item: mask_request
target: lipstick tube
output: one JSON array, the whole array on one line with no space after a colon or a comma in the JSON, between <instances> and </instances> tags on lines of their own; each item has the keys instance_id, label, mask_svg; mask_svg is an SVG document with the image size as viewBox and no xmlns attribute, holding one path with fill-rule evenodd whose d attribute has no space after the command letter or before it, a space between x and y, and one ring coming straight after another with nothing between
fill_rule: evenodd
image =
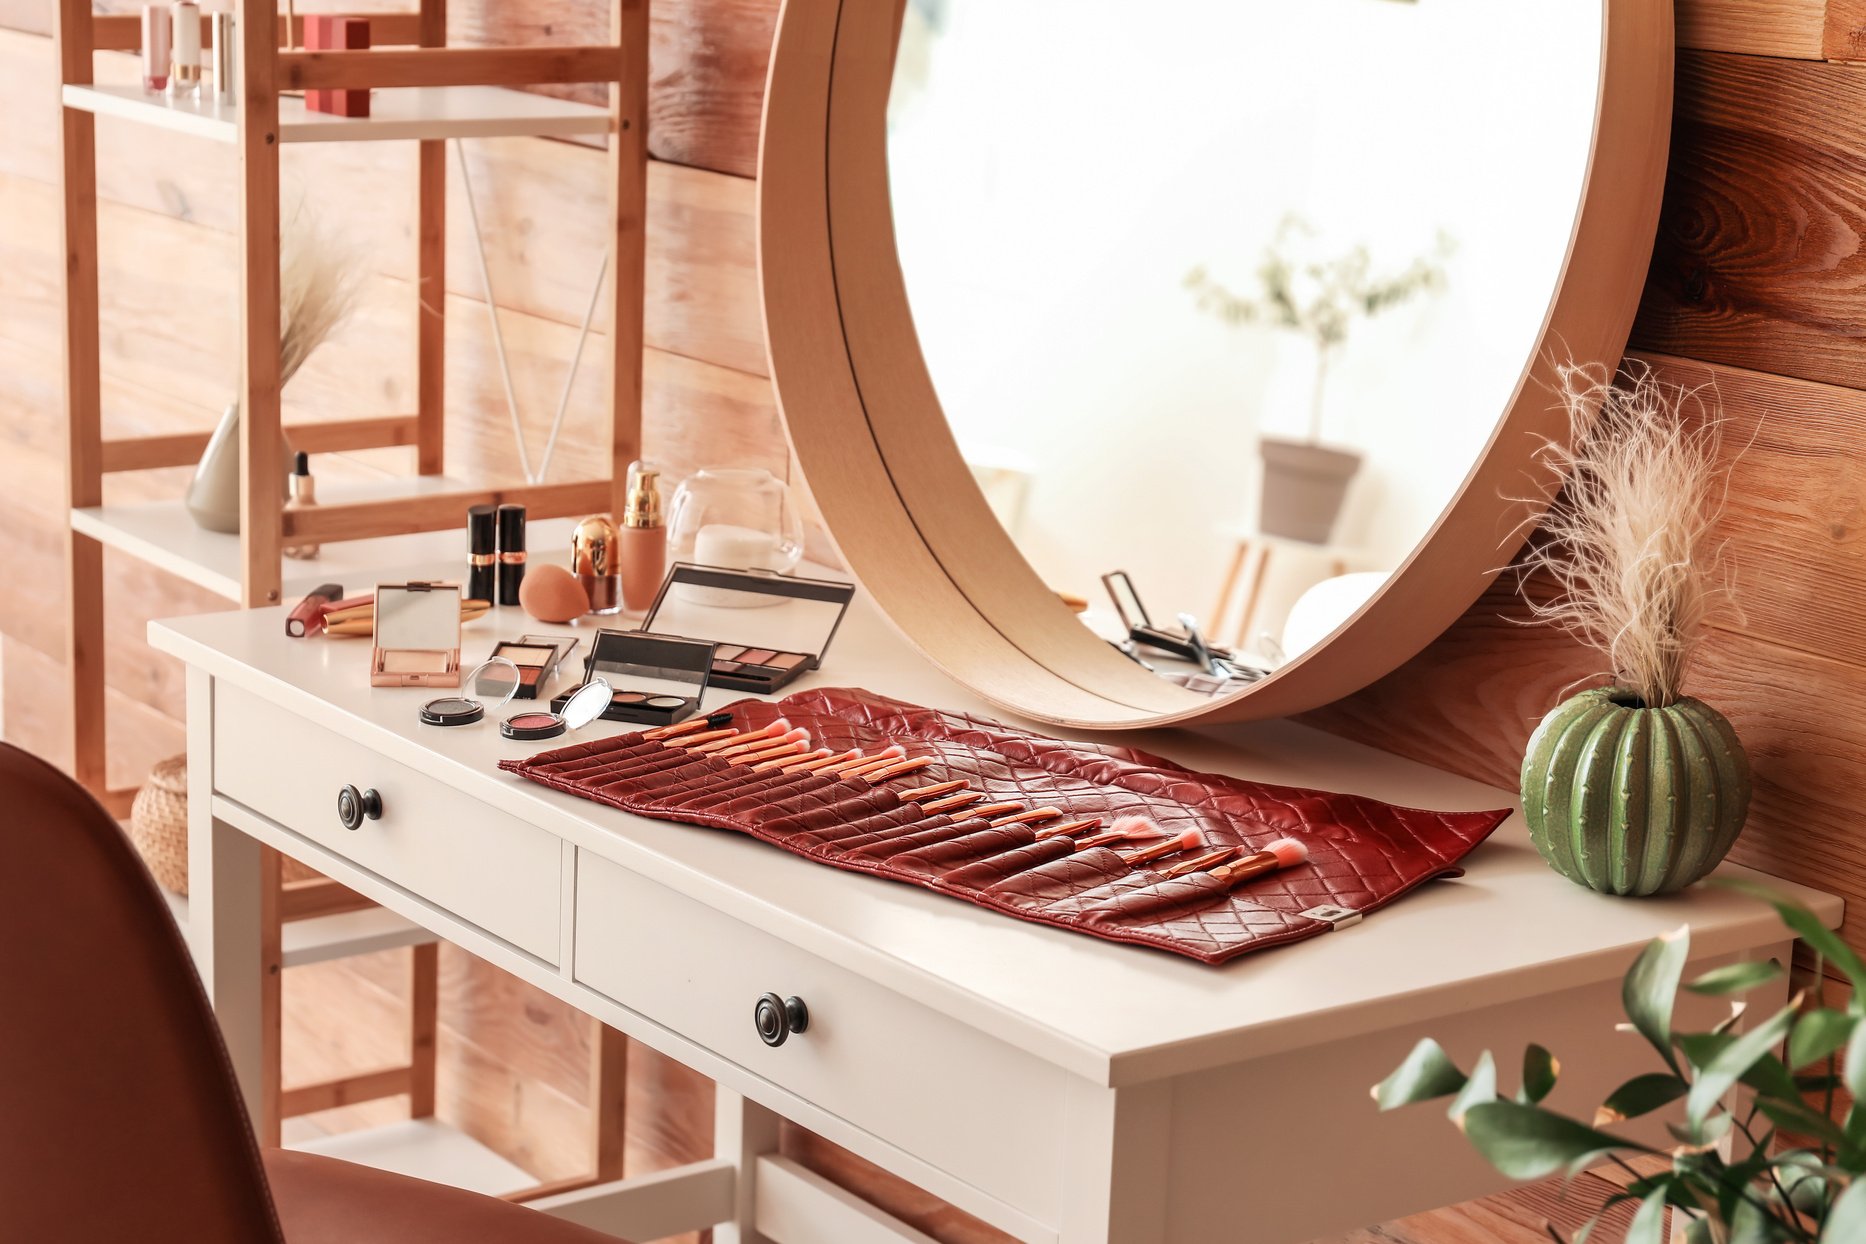
<instances>
[{"instance_id":1,"label":"lipstick tube","mask_svg":"<svg viewBox=\"0 0 1866 1244\"><path fill-rule=\"evenodd\" d=\"M469 507L467 514L469 561L466 595L468 599L494 601L496 596L497 545L496 540L496 507L489 505L476 505Z\"/></svg>"},{"instance_id":2,"label":"lipstick tube","mask_svg":"<svg viewBox=\"0 0 1866 1244\"><path fill-rule=\"evenodd\" d=\"M165 91L169 80L171 57L171 14L165 3L145 3L141 15L141 53L144 90L152 92Z\"/></svg>"},{"instance_id":3,"label":"lipstick tube","mask_svg":"<svg viewBox=\"0 0 1866 1244\"><path fill-rule=\"evenodd\" d=\"M523 505L505 504L497 508L496 517L498 548L497 585L499 606L519 605L520 592L526 569L526 509Z\"/></svg>"}]
</instances>

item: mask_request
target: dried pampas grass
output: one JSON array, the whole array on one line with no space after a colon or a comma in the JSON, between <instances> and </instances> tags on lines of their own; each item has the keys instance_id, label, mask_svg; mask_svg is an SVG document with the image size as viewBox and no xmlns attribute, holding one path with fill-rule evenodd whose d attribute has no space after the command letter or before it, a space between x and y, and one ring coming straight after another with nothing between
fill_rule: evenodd
<instances>
[{"instance_id":1,"label":"dried pampas grass","mask_svg":"<svg viewBox=\"0 0 1866 1244\"><path fill-rule=\"evenodd\" d=\"M287 384L312 353L329 338L350 314L358 300L363 272L360 255L336 236L316 213L300 202L280 233L280 384Z\"/></svg>"},{"instance_id":2,"label":"dried pampas grass","mask_svg":"<svg viewBox=\"0 0 1866 1244\"><path fill-rule=\"evenodd\" d=\"M1520 566L1524 578L1546 574L1557 589L1550 600L1525 596L1535 619L1561 627L1606 656L1615 683L1650 707L1664 707L1678 700L1706 621L1730 602L1724 544L1714 533L1724 500L1724 473L1720 464L1722 416L1698 391L1664 383L1644 364L1628 361L1617 380L1603 367L1561 366L1556 387L1571 425L1567 443L1548 445L1541 454L1566 480L1540 524L1541 533Z\"/></svg>"}]
</instances>

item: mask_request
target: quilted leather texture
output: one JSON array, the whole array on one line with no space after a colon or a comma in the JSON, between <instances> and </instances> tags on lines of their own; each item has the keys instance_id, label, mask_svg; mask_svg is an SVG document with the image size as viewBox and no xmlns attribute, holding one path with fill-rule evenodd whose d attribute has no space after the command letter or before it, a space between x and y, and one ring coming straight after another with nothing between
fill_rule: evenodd
<instances>
[{"instance_id":1,"label":"quilted leather texture","mask_svg":"<svg viewBox=\"0 0 1866 1244\"><path fill-rule=\"evenodd\" d=\"M500 766L542 784L651 818L739 831L820 862L926 887L1020 918L1052 924L1101 938L1150 946L1210 963L1328 931L1334 925L1300 913L1325 904L1370 914L1430 879L1459 874L1458 862L1506 819L1507 811L1450 813L1404 808L1363 797L1265 784L1194 772L1142 751L1116 746L1061 741L980 719L925 708L854 689L817 689L776 701L746 700L729 707L735 729L758 730L781 716L811 732L812 746L876 753L892 743L936 763L878 785L817 775L762 773L644 739L640 733L568 746ZM1309 861L1226 889L1206 873L1167 881L1107 848L1077 849L1068 838L1038 839L1029 826L992 827L961 809L933 816L898 798L901 790L962 778L990 801L1059 808L1071 817L1144 815L1170 833L1195 827L1208 843L1258 849L1278 837L1296 837L1309 847Z\"/></svg>"}]
</instances>

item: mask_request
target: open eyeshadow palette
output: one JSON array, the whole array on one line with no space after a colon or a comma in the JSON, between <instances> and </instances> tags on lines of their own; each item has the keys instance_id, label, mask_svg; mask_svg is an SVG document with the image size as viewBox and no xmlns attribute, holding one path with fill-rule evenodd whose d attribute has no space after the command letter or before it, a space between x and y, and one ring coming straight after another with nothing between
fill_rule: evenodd
<instances>
[{"instance_id":1,"label":"open eyeshadow palette","mask_svg":"<svg viewBox=\"0 0 1866 1244\"><path fill-rule=\"evenodd\" d=\"M716 663L715 645L707 642L631 631L598 630L585 665L585 685L598 678L611 687L609 705L600 715L606 720L666 726L687 720L701 707ZM553 708L560 712L580 687L554 699Z\"/></svg>"},{"instance_id":2,"label":"open eyeshadow palette","mask_svg":"<svg viewBox=\"0 0 1866 1244\"><path fill-rule=\"evenodd\" d=\"M542 687L548 685L565 659L575 650L581 640L573 636L545 636L525 635L516 640L501 641L492 651L491 656L508 660L517 667L518 681L515 690L510 687L509 674L498 668L483 672L476 682L476 689L480 695L503 695L510 689L514 699L537 699Z\"/></svg>"},{"instance_id":3,"label":"open eyeshadow palette","mask_svg":"<svg viewBox=\"0 0 1866 1244\"><path fill-rule=\"evenodd\" d=\"M1136 749L1057 740L984 720L929 709L851 689L818 689L773 702L749 700L680 726L567 746L500 766L544 785L647 817L741 832L817 862L915 884L1013 916L1105 939L1146 945L1212 964L1352 924L1431 879L1458 875L1459 861L1507 819L1507 811L1441 812L1405 808L1358 796L1279 786L1195 772Z\"/></svg>"},{"instance_id":4,"label":"open eyeshadow palette","mask_svg":"<svg viewBox=\"0 0 1866 1244\"><path fill-rule=\"evenodd\" d=\"M853 584L677 562L668 572L641 630L667 636L704 637L716 643L711 670L712 685L756 693L773 693L820 664L856 591Z\"/></svg>"}]
</instances>

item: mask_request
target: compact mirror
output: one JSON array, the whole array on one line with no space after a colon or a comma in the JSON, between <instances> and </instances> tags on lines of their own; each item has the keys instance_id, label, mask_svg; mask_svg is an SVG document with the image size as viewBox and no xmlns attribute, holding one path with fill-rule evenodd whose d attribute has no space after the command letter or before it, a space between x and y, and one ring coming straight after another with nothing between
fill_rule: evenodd
<instances>
[{"instance_id":1,"label":"compact mirror","mask_svg":"<svg viewBox=\"0 0 1866 1244\"><path fill-rule=\"evenodd\" d=\"M880 605L941 665L999 703L1046 720L1105 727L1275 715L1311 708L1368 683L1418 651L1475 599L1512 552L1548 483L1534 453L1567 425L1552 390L1558 363L1613 365L1622 353L1650 253L1668 144L1671 6L1662 0L1558 0L1537 10L1529 56L1521 10L1480 0L1191 0L1134 14L1111 0L910 0L902 5L790 0L773 64L760 183L761 258L773 370L799 459L839 545Z\"/></svg>"}]
</instances>

